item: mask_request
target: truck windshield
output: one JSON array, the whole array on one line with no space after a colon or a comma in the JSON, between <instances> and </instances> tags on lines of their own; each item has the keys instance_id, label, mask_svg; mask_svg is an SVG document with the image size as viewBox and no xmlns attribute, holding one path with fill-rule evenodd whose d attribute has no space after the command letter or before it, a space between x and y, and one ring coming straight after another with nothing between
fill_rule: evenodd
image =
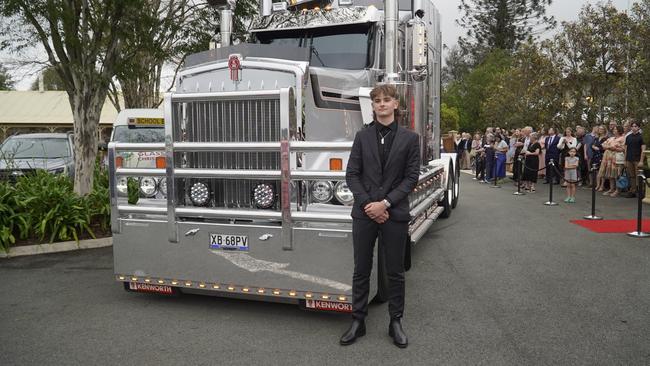
<instances>
[{"instance_id":1,"label":"truck windshield","mask_svg":"<svg viewBox=\"0 0 650 366\"><path fill-rule=\"evenodd\" d=\"M114 132L113 141L116 141L130 143L157 143L164 142L165 136L164 127L157 128L151 127L145 127L127 126L124 125L120 126L116 126Z\"/></svg>"},{"instance_id":2,"label":"truck windshield","mask_svg":"<svg viewBox=\"0 0 650 366\"><path fill-rule=\"evenodd\" d=\"M70 157L70 151L67 138L10 138L4 143L0 149L0 157L7 158L21 159L42 158L61 158Z\"/></svg>"},{"instance_id":3,"label":"truck windshield","mask_svg":"<svg viewBox=\"0 0 650 366\"><path fill-rule=\"evenodd\" d=\"M325 27L300 30L295 29L280 31L259 32L256 36L259 43L276 45L300 47L308 47L312 49L310 64L312 66L356 70L364 69L370 67L372 63L372 53L373 35L372 28L368 23L359 25L352 25Z\"/></svg>"}]
</instances>

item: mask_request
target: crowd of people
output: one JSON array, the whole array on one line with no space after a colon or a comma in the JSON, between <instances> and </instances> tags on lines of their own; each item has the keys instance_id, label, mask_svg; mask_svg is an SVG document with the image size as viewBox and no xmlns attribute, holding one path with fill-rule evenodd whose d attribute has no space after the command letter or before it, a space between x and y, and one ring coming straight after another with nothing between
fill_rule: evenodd
<instances>
[{"instance_id":1,"label":"crowd of people","mask_svg":"<svg viewBox=\"0 0 650 366\"><path fill-rule=\"evenodd\" d=\"M637 170L642 166L645 147L639 123L635 121L629 121L619 124L615 121L610 121L608 125L596 125L589 131L580 125L575 128L567 127L560 133L553 127L536 132L532 127L508 130L490 126L484 133L461 133L455 143L460 160L461 169L471 169L479 182L489 183L495 179L505 178L507 171L511 171L513 181L526 191L535 192L538 181L542 180L544 184L561 184L567 191L565 202L570 203L575 202L576 186L595 186L596 190L607 196L614 197L619 196L636 197L637 189ZM592 181L591 168L597 170L596 179Z\"/></svg>"}]
</instances>

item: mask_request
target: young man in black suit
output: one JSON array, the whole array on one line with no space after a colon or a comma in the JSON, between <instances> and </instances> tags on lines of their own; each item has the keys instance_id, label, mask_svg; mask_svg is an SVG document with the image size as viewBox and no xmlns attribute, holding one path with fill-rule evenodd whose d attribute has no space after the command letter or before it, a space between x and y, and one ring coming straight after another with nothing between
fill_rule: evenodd
<instances>
[{"instance_id":1,"label":"young man in black suit","mask_svg":"<svg viewBox=\"0 0 650 366\"><path fill-rule=\"evenodd\" d=\"M346 171L346 181L354 196L355 202L351 214L353 218L354 271L353 280L353 323L340 339L340 345L350 345L359 337L365 335L365 318L367 313L370 279L373 261L373 250L379 231L382 238L379 248L385 258L388 283L389 313L390 317L389 334L393 339L394 344L401 348L407 347L408 341L401 324L404 307L405 288L404 283L404 259L410 218L408 196L418 183L420 168L420 158L419 135L398 125L395 116L398 106L398 96L396 87L385 84L374 88L370 94L375 118L374 122L366 128L356 134Z\"/></svg>"}]
</instances>

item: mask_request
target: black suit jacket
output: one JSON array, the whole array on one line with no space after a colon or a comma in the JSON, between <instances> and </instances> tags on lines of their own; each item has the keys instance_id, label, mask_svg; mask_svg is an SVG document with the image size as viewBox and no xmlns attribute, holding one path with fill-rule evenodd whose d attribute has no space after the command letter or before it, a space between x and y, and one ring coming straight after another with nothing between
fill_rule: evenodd
<instances>
[{"instance_id":1,"label":"black suit jacket","mask_svg":"<svg viewBox=\"0 0 650 366\"><path fill-rule=\"evenodd\" d=\"M352 218L365 219L370 219L365 213L363 205L368 202L377 202L387 198L393 206L388 210L391 221L410 221L408 196L418 183L420 171L419 138L417 134L399 126L395 135L388 158L382 172L375 123L356 134L346 171L346 181L354 196L355 201L351 214Z\"/></svg>"}]
</instances>

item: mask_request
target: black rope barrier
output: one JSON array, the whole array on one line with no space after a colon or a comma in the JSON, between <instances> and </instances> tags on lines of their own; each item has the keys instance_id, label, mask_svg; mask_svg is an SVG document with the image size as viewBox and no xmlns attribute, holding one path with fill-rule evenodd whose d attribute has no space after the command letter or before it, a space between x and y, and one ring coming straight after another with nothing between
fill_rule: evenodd
<instances>
[{"instance_id":1,"label":"black rope barrier","mask_svg":"<svg viewBox=\"0 0 650 366\"><path fill-rule=\"evenodd\" d=\"M557 174L561 181L564 181L565 183L572 184L576 184L580 182L580 180L579 179L574 181L573 180L569 180L562 176L562 173L558 170L556 165L554 164L553 163L552 168L556 174Z\"/></svg>"},{"instance_id":2,"label":"black rope barrier","mask_svg":"<svg viewBox=\"0 0 650 366\"><path fill-rule=\"evenodd\" d=\"M643 217L642 213L643 207L643 198L645 195L647 181L645 176L643 170L639 170L637 177L637 199L638 203L637 222L637 230L633 232L628 233L627 235L632 237L643 238L650 237L650 233L644 232L642 230L642 221Z\"/></svg>"},{"instance_id":3,"label":"black rope barrier","mask_svg":"<svg viewBox=\"0 0 650 366\"><path fill-rule=\"evenodd\" d=\"M591 210L591 214L583 217L585 218L583 219L590 220L603 220L603 217L599 216L596 215L596 186L595 182L597 177L598 165L596 164L592 164L591 175L592 173L592 185Z\"/></svg>"},{"instance_id":4,"label":"black rope barrier","mask_svg":"<svg viewBox=\"0 0 650 366\"><path fill-rule=\"evenodd\" d=\"M519 155L517 159L518 159L519 169L518 168L517 180L516 185L517 183L517 191L513 193L513 195L520 196L526 194L523 192L521 192L521 178L524 172L523 168L525 164L523 163L524 159L523 155Z\"/></svg>"},{"instance_id":5,"label":"black rope barrier","mask_svg":"<svg viewBox=\"0 0 650 366\"><path fill-rule=\"evenodd\" d=\"M555 166L554 161L554 159L550 159L549 164L551 165L551 169L549 169L549 177L546 178L549 180L549 199L548 201L544 203L544 205L549 206L558 206L558 203L553 201L553 185L554 187L553 180L553 175Z\"/></svg>"}]
</instances>

